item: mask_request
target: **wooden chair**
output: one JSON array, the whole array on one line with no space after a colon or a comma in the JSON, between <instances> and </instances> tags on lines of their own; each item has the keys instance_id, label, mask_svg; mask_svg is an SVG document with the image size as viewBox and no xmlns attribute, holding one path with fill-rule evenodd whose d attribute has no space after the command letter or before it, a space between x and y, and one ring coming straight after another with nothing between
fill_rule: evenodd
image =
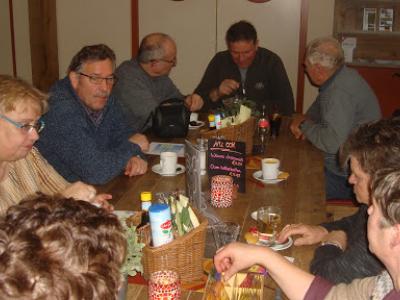
<instances>
[{"instance_id":1,"label":"wooden chair","mask_svg":"<svg viewBox=\"0 0 400 300\"><path fill-rule=\"evenodd\" d=\"M326 202L327 217L329 221L334 221L353 214L358 210L358 205L356 201L351 199L327 199Z\"/></svg>"}]
</instances>

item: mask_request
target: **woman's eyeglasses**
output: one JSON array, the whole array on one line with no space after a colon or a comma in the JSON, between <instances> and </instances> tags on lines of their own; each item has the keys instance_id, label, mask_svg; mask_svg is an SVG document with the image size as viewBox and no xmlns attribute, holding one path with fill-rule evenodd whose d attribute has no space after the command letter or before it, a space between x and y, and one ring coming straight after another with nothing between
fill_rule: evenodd
<instances>
[{"instance_id":1,"label":"woman's eyeglasses","mask_svg":"<svg viewBox=\"0 0 400 300\"><path fill-rule=\"evenodd\" d=\"M34 128L39 134L42 131L45 125L44 121L40 120L33 124L22 124L18 122L12 120L6 116L2 114L0 114L0 118L11 124L20 129L24 132L26 133L30 133Z\"/></svg>"}]
</instances>

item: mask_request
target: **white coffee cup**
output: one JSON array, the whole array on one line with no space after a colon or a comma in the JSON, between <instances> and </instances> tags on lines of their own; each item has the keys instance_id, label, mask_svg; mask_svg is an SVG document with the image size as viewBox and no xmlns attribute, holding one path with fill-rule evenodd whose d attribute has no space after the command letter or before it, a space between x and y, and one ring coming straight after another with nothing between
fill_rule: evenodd
<instances>
[{"instance_id":1,"label":"white coffee cup","mask_svg":"<svg viewBox=\"0 0 400 300\"><path fill-rule=\"evenodd\" d=\"M199 115L199 114L195 112L192 112L190 115L190 121L196 121L197 123Z\"/></svg>"},{"instance_id":2,"label":"white coffee cup","mask_svg":"<svg viewBox=\"0 0 400 300\"><path fill-rule=\"evenodd\" d=\"M262 160L262 169L263 179L272 180L277 178L279 174L279 171L280 163L279 159L273 158L266 158Z\"/></svg>"},{"instance_id":3,"label":"white coffee cup","mask_svg":"<svg viewBox=\"0 0 400 300\"><path fill-rule=\"evenodd\" d=\"M177 153L173 152L162 152L160 155L160 168L161 174L169 175L171 174L175 174L176 172L177 164L177 160L178 158Z\"/></svg>"}]
</instances>

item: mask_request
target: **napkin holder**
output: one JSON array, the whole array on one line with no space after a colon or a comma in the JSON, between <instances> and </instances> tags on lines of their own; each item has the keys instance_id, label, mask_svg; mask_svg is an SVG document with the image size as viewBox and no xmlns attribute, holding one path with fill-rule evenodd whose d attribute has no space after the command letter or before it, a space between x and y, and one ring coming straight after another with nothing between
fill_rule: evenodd
<instances>
[{"instance_id":1,"label":"napkin holder","mask_svg":"<svg viewBox=\"0 0 400 300\"><path fill-rule=\"evenodd\" d=\"M206 190L203 191L203 186L204 180L207 180L206 162L207 152L208 145L205 139L199 139L197 144L194 144L187 140L185 140L185 144L186 148L185 152L186 164L186 194L193 203L196 208L200 210L203 207L207 200Z\"/></svg>"},{"instance_id":2,"label":"napkin holder","mask_svg":"<svg viewBox=\"0 0 400 300\"><path fill-rule=\"evenodd\" d=\"M218 223L221 221L212 208L208 205L210 197L210 190L207 169L207 161L208 141L202 138L198 140L196 145L187 140L185 140L186 175L186 194L189 198L193 206L197 208L208 220L210 224Z\"/></svg>"}]
</instances>

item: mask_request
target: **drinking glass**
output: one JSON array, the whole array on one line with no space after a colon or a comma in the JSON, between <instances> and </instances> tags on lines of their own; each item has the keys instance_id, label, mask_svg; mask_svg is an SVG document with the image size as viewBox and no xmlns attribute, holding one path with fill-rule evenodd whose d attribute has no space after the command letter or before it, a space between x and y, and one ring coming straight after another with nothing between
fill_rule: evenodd
<instances>
[{"instance_id":1,"label":"drinking glass","mask_svg":"<svg viewBox=\"0 0 400 300\"><path fill-rule=\"evenodd\" d=\"M269 246L275 243L276 234L281 223L281 211L280 207L276 206L265 206L259 208L257 212L257 226L259 238L259 242Z\"/></svg>"},{"instance_id":2,"label":"drinking glass","mask_svg":"<svg viewBox=\"0 0 400 300\"><path fill-rule=\"evenodd\" d=\"M223 222L212 225L212 228L216 247L217 250L225 245L235 241L238 239L240 231L240 225L236 223L232 222Z\"/></svg>"}]
</instances>

